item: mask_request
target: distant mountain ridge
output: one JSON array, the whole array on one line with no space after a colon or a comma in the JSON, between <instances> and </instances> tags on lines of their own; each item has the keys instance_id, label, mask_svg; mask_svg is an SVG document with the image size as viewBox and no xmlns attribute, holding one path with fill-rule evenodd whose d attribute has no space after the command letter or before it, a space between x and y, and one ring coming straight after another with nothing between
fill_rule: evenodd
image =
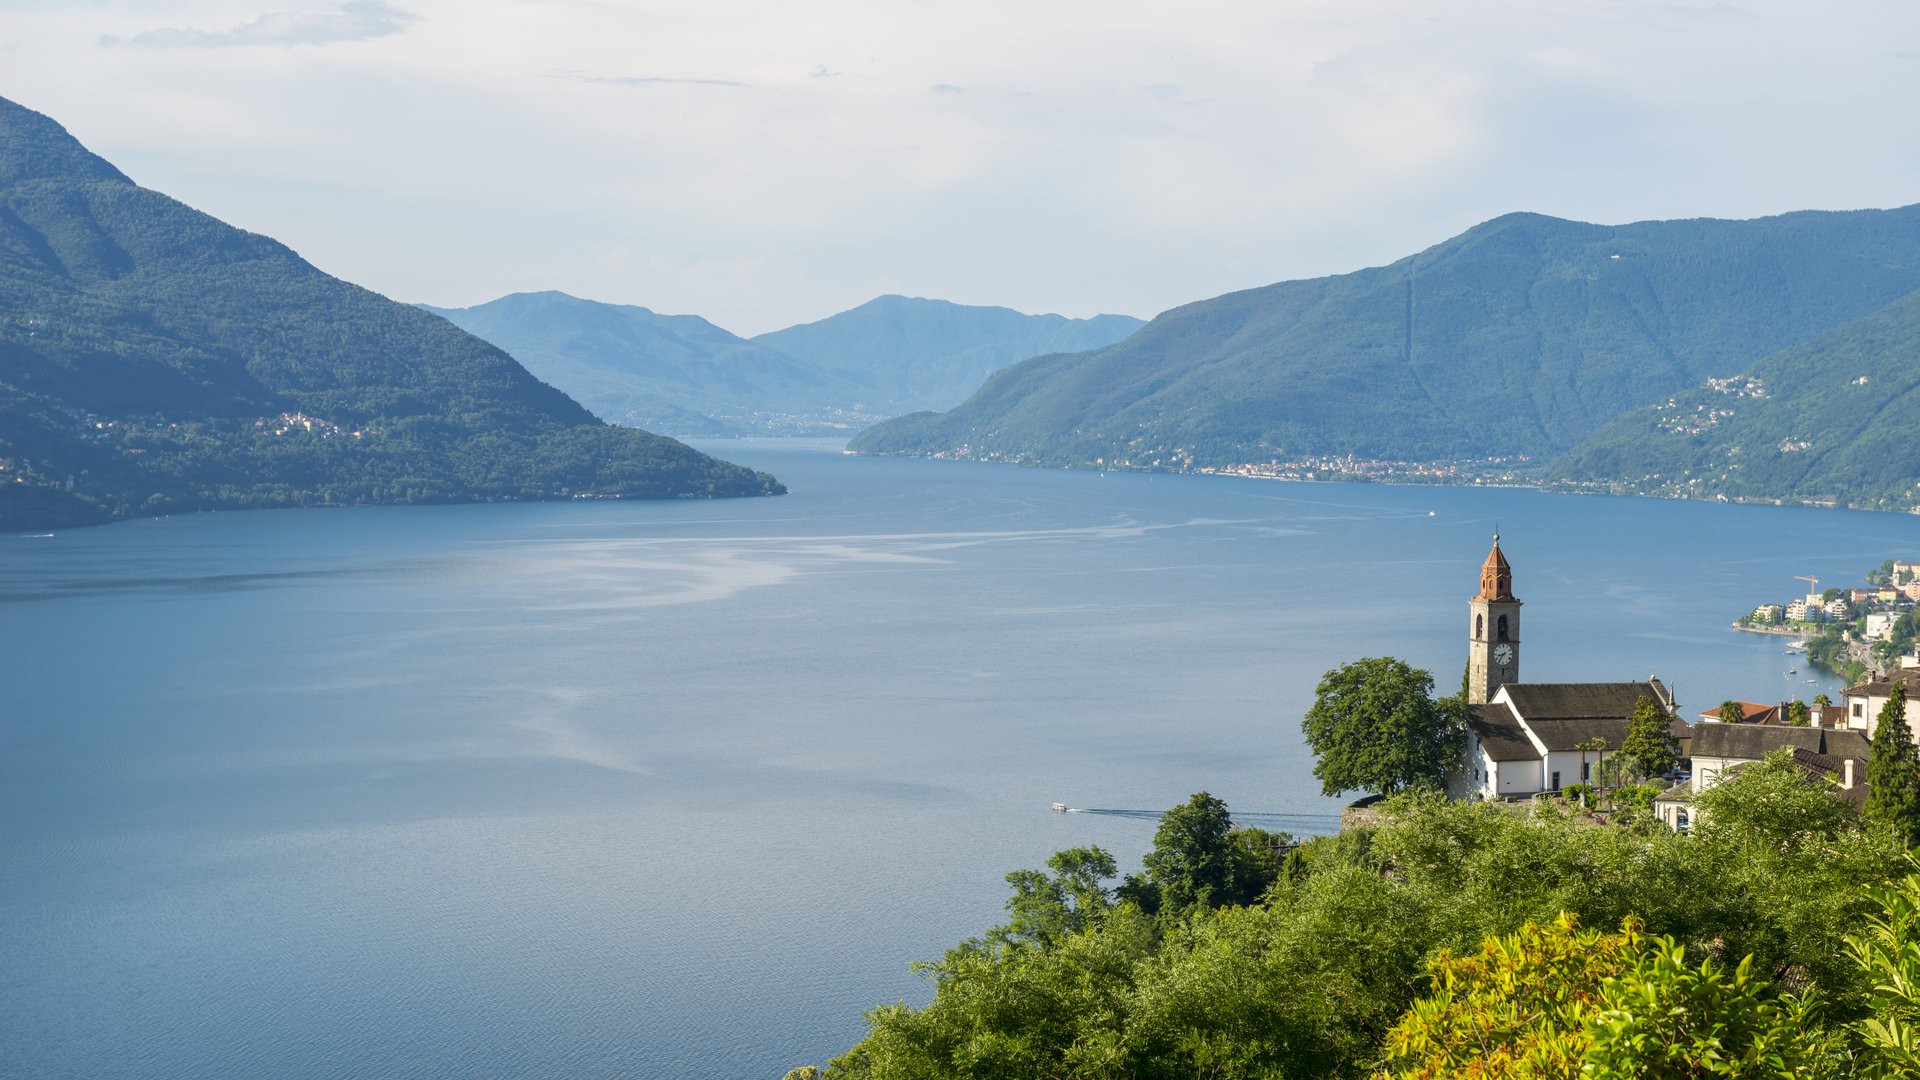
<instances>
[{"instance_id":1,"label":"distant mountain ridge","mask_svg":"<svg viewBox=\"0 0 1920 1080\"><path fill-rule=\"evenodd\" d=\"M651 497L774 493L783 490L773 478L715 460L671 440L602 424L563 393L537 380L505 353L429 314L326 275L271 238L246 233L134 183L45 116L0 98L0 529L82 524L179 509L579 496Z\"/></svg>"},{"instance_id":2,"label":"distant mountain ridge","mask_svg":"<svg viewBox=\"0 0 1920 1080\"><path fill-rule=\"evenodd\" d=\"M759 335L751 340L845 377L863 379L877 395L872 406L896 412L953 407L979 388L993 371L1036 356L1098 349L1125 339L1146 324L1144 320L1110 313L1077 320L1054 314L1030 315L1007 308L962 305L943 300L887 295L821 320Z\"/></svg>"},{"instance_id":3,"label":"distant mountain ridge","mask_svg":"<svg viewBox=\"0 0 1920 1080\"><path fill-rule=\"evenodd\" d=\"M853 440L855 451L1000 459L1040 464L1157 468L1217 467L1327 454L1430 461L1506 457L1545 461L1571 448L1625 411L1739 371L1762 355L1820 336L1920 288L1920 205L1885 211L1805 212L1748 221L1702 219L1601 226L1521 213L1500 217L1389 266L1235 293L1166 311L1131 338L1105 349L1027 361L999 372L962 405L944 414L920 413L878 425Z\"/></svg>"},{"instance_id":4,"label":"distant mountain ridge","mask_svg":"<svg viewBox=\"0 0 1920 1080\"><path fill-rule=\"evenodd\" d=\"M554 292L515 294L469 308L423 307L508 351L540 377L576 397L604 419L690 436L849 434L893 414L959 403L994 369L1042 353L1109 345L1145 323L1115 314L1081 320L898 296L883 297L820 321L743 339L697 316L659 314L642 307L601 303Z\"/></svg>"},{"instance_id":5,"label":"distant mountain ridge","mask_svg":"<svg viewBox=\"0 0 1920 1080\"><path fill-rule=\"evenodd\" d=\"M421 307L506 350L542 380L562 388L603 419L614 423L700 437L774 433L811 433L810 426L828 430L836 410L845 411L871 392L866 388L739 337L695 315L661 315L643 307L602 303L550 291L514 294L468 308Z\"/></svg>"}]
</instances>

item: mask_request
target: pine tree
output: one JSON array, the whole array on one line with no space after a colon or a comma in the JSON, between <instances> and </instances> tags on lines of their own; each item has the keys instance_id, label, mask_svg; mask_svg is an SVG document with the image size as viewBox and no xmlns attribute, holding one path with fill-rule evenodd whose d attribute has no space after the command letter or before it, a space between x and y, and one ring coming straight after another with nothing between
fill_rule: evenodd
<instances>
[{"instance_id":1,"label":"pine tree","mask_svg":"<svg viewBox=\"0 0 1920 1080\"><path fill-rule=\"evenodd\" d=\"M1642 696L1636 703L1623 740L1620 753L1641 777L1656 777L1666 774L1678 760L1678 746L1671 729L1671 718L1654 698Z\"/></svg>"},{"instance_id":2,"label":"pine tree","mask_svg":"<svg viewBox=\"0 0 1920 1080\"><path fill-rule=\"evenodd\" d=\"M1868 794L1865 810L1870 819L1890 825L1911 846L1920 841L1920 756L1906 721L1904 686L1895 682L1887 703L1878 714L1867 768Z\"/></svg>"}]
</instances>

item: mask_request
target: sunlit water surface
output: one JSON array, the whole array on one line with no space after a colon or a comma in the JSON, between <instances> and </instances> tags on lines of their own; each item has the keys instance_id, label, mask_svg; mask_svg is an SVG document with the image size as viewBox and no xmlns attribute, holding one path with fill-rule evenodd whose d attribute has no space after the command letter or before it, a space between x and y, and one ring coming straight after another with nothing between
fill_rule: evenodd
<instances>
[{"instance_id":1,"label":"sunlit water surface","mask_svg":"<svg viewBox=\"0 0 1920 1080\"><path fill-rule=\"evenodd\" d=\"M1525 604L1523 675L1532 680L1666 678L1691 711L1733 696L1767 700L1834 687L1788 675L1780 642L1726 629L1745 608L1792 595L1798 573L1848 583L1885 557L1920 555L1920 519L1884 515L1406 487L1295 484L846 458L831 443L768 441L706 447L781 476L794 493L779 499L436 507L196 515L0 541L0 1071L12 1076L523 1076L772 1077L850 1046L871 1004L929 996L908 967L999 920L1006 872L1067 846L1098 842L1135 867L1160 810L1206 788L1263 827L1328 830L1339 802L1319 795L1298 725L1321 672L1362 655L1398 654L1455 688L1464 661L1465 603L1497 523ZM1053 814L1050 802L1129 813Z\"/></svg>"}]
</instances>

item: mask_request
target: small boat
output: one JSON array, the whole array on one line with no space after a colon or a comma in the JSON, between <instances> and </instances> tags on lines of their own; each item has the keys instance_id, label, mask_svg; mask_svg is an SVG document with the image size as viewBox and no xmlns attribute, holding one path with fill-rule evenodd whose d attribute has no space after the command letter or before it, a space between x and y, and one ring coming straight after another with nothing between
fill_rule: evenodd
<instances>
[{"instance_id":1,"label":"small boat","mask_svg":"<svg viewBox=\"0 0 1920 1080\"><path fill-rule=\"evenodd\" d=\"M1052 802L1051 807L1052 811L1062 813L1066 812L1068 808L1064 803L1058 802Z\"/></svg>"}]
</instances>

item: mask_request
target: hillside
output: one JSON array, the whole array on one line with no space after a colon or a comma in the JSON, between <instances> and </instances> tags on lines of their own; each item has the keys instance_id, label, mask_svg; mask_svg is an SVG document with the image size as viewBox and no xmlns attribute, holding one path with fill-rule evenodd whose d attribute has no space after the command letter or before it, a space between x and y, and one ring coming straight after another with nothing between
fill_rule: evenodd
<instances>
[{"instance_id":1,"label":"hillside","mask_svg":"<svg viewBox=\"0 0 1920 1080\"><path fill-rule=\"evenodd\" d=\"M0 467L0 528L36 528L200 508L592 496L651 497L764 494L782 490L773 478L714 460L670 439L602 424L566 395L536 379L505 353L432 315L330 277L273 240L236 229L133 182L42 115L0 98Z\"/></svg>"},{"instance_id":2,"label":"hillside","mask_svg":"<svg viewBox=\"0 0 1920 1080\"><path fill-rule=\"evenodd\" d=\"M1424 461L1499 458L1545 460L1571 448L1619 414L1742 369L1764 354L1817 337L1920 287L1920 206L1887 211L1805 212L1749 221L1691 220L1601 226L1529 214L1506 215L1392 265L1232 294L1170 310L1125 341L1101 350L1034 359L1001 371L965 403L946 414L915 414L869 429L851 444L861 452L996 458L1042 464L1196 468L1295 460L1321 455Z\"/></svg>"},{"instance_id":3,"label":"hillside","mask_svg":"<svg viewBox=\"0 0 1920 1080\"><path fill-rule=\"evenodd\" d=\"M1821 503L1865 508L1911 510L1920 502L1920 369L1920 291L1822 336L1759 359L1744 374L1677 393L1661 403L1619 416L1549 468L1549 479L1557 486L1637 494Z\"/></svg>"},{"instance_id":4,"label":"hillside","mask_svg":"<svg viewBox=\"0 0 1920 1080\"><path fill-rule=\"evenodd\" d=\"M660 315L643 307L600 303L552 291L508 296L469 308L426 308L510 353L540 379L561 388L606 421L687 436L843 433L886 414L860 410L873 389L736 336L694 315Z\"/></svg>"},{"instance_id":5,"label":"hillside","mask_svg":"<svg viewBox=\"0 0 1920 1080\"><path fill-rule=\"evenodd\" d=\"M1146 323L1130 316L1106 314L1075 320L1054 314L1030 315L1002 307L966 306L945 301L889 295L821 320L757 336L753 341L825 370L872 386L874 408L890 414L918 410L951 408L979 388L990 374L1015 362L1042 355L1097 349L1125 339Z\"/></svg>"}]
</instances>

